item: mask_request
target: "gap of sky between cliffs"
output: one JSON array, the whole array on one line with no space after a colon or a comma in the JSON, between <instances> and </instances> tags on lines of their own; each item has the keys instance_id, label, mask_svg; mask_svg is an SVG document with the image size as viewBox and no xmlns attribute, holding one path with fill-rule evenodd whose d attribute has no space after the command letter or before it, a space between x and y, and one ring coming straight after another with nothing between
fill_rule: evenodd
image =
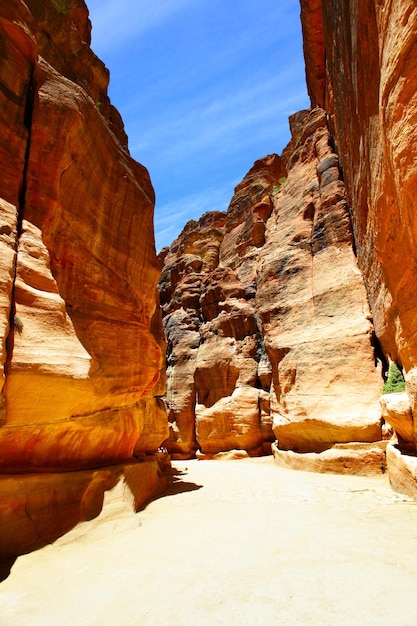
<instances>
[{"instance_id":1,"label":"gap of sky between cliffs","mask_svg":"<svg viewBox=\"0 0 417 626\"><path fill-rule=\"evenodd\" d=\"M132 156L148 168L156 193L155 229L157 250L171 243L189 219L197 219L206 211L227 209L234 188L257 159L274 152L280 153L290 138L287 116L310 105L306 89L298 0L241 0L234 2L219 0L160 0L152 4L147 0L87 0L92 24L92 48L110 70L109 96L123 116Z\"/></svg>"}]
</instances>

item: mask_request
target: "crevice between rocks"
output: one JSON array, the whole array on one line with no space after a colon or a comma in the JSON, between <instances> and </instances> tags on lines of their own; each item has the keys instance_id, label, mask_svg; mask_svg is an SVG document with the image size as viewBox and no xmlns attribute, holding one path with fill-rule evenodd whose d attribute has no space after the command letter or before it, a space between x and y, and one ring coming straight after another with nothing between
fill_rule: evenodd
<instances>
[{"instance_id":1,"label":"crevice between rocks","mask_svg":"<svg viewBox=\"0 0 417 626\"><path fill-rule=\"evenodd\" d=\"M15 331L22 332L23 328L21 321L16 318L15 289L17 274L18 256L19 242L21 237L27 187L27 176L31 145L31 138L33 111L34 95L34 71L35 67L33 65L29 83L23 120L27 131L27 140L24 160L22 172L22 180L18 200L16 223L15 255L13 271L12 286L10 298L9 327L9 331L5 341L5 348L6 356L4 364L4 379L6 380L10 368L13 352Z\"/></svg>"}]
</instances>

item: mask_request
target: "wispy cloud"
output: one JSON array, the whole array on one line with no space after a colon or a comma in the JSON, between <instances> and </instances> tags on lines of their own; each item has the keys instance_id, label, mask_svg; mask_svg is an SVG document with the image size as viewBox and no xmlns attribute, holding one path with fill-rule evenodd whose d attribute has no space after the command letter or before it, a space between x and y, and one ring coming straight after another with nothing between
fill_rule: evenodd
<instances>
[{"instance_id":1,"label":"wispy cloud","mask_svg":"<svg viewBox=\"0 0 417 626\"><path fill-rule=\"evenodd\" d=\"M226 209L236 185L255 161L268 153L281 151L289 139L288 115L309 105L305 84L298 0L241 0L235 3L217 0L159 0L153 3L145 0L88 0L93 21L93 46L111 70L110 97L123 115L132 155L148 168L156 191L157 200L155 225L158 247L171 242L189 219L196 219L207 210Z\"/></svg>"},{"instance_id":2,"label":"wispy cloud","mask_svg":"<svg viewBox=\"0 0 417 626\"><path fill-rule=\"evenodd\" d=\"M156 246L158 250L165 246L170 245L179 234L190 219L196 219L208 211L223 211L227 210L229 204L233 193L234 186L239 181L230 181L222 186L217 188L209 186L198 193L183 196L173 201L160 204L157 201L155 222L156 240Z\"/></svg>"},{"instance_id":3,"label":"wispy cloud","mask_svg":"<svg viewBox=\"0 0 417 626\"><path fill-rule=\"evenodd\" d=\"M268 126L269 132L273 131L271 120L280 118L286 124L286 117L305 97L305 91L294 85L294 92L289 93L288 85L292 82L294 67L266 81L262 80L256 83L241 87L221 95L214 89L189 102L174 103L163 122L135 135L138 141L130 146L134 153L154 150L155 146L166 141L165 158L178 157L178 146L183 156L198 148L203 151L208 147L216 145L223 150L229 138L235 141L237 133L264 123ZM173 144L170 140L174 137L181 140Z\"/></svg>"},{"instance_id":4,"label":"wispy cloud","mask_svg":"<svg viewBox=\"0 0 417 626\"><path fill-rule=\"evenodd\" d=\"M154 3L147 0L87 0L93 27L92 32L92 40L93 48L97 54L102 54L109 50L126 45L130 39L140 37L161 23L170 19L174 13L180 11L188 5L192 4L194 0L158 0Z\"/></svg>"}]
</instances>

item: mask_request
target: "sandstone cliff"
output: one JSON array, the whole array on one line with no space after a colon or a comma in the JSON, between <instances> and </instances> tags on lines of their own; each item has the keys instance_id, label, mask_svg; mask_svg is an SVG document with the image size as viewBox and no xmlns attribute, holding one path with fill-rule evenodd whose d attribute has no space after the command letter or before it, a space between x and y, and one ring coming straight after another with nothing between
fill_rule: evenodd
<instances>
[{"instance_id":1,"label":"sandstone cliff","mask_svg":"<svg viewBox=\"0 0 417 626\"><path fill-rule=\"evenodd\" d=\"M263 419L273 424L275 453L281 463L344 470L346 445L359 460L356 472L369 463L384 466L383 444L367 445L380 439L384 419L394 428L398 445L388 449L390 479L395 487L417 496L417 429L414 417L417 399L415 207L416 161L415 89L417 10L411 0L394 3L369 0L357 6L338 0L300 0L307 81L313 110L295 115L290 120L293 138L281 157L268 158L269 175L265 179L265 159L257 163L238 188L226 215L208 214L197 223L189 224L167 253L161 288L169 347L167 402L171 424L170 449L190 455L198 446L204 453L237 447L256 453L270 438L270 432L262 428ZM389 363L396 363L406 376L406 393L380 397L383 377ZM258 402L258 411L247 410Z\"/></svg>"},{"instance_id":2,"label":"sandstone cliff","mask_svg":"<svg viewBox=\"0 0 417 626\"><path fill-rule=\"evenodd\" d=\"M291 119L292 140L281 157L273 155L258 161L236 189L227 213L208 213L198 223L190 222L165 254L160 288L168 346L168 392L166 398L171 426L171 439L167 444L173 453L192 454L199 447L204 455L237 448L259 455L276 438L280 450L320 453L338 444L375 442L382 439L379 399L382 385L381 367L376 362L372 324L362 277L357 265L344 183L341 179L338 158L333 149L325 112L319 108L294 115ZM378 472L383 462L383 452L378 448L374 453Z\"/></svg>"},{"instance_id":3,"label":"sandstone cliff","mask_svg":"<svg viewBox=\"0 0 417 626\"><path fill-rule=\"evenodd\" d=\"M313 106L321 106L326 109L343 173L351 213L358 260L368 294L376 334L385 356L403 368L406 380L408 398L406 410L402 399L395 405L395 398L384 402L384 413L396 428L402 450L415 455L417 448L417 427L414 418L417 399L417 280L417 220L416 216L417 150L417 93L416 84L417 8L414 0L400 0L396 2L369 0L354 5L338 0L301 0L307 80ZM414 493L417 494L417 467L414 466ZM392 480L397 484L402 478L391 475Z\"/></svg>"},{"instance_id":4,"label":"sandstone cliff","mask_svg":"<svg viewBox=\"0 0 417 626\"><path fill-rule=\"evenodd\" d=\"M255 300L256 258L265 238L265 223L272 210L271 191L285 171L279 157L272 155L257 162L236 190L227 213L214 212L205 214L198 222L190 222L165 255L160 290L168 348L167 353L167 405L172 434L167 448L175 455L190 456L199 447L203 454L212 454L235 448L248 450L252 454L260 454L274 438L269 409L270 366L263 345L261 322L256 313Z\"/></svg>"},{"instance_id":5,"label":"sandstone cliff","mask_svg":"<svg viewBox=\"0 0 417 626\"><path fill-rule=\"evenodd\" d=\"M130 157L121 119L107 98L108 71L90 49L90 24L84 0L0 0L0 96L1 225L0 236L0 366L0 459L1 527L0 556L12 555L49 541L84 515L83 506L94 492L94 502L101 501L104 488L123 473L123 469L79 474L77 480L70 479L68 472L132 461L134 455L154 452L167 435L166 415L158 397L164 392L163 361L163 335L156 294L159 271L154 248L153 223L154 193L146 169ZM149 466L144 471L144 500L158 487L157 471L145 493Z\"/></svg>"}]
</instances>

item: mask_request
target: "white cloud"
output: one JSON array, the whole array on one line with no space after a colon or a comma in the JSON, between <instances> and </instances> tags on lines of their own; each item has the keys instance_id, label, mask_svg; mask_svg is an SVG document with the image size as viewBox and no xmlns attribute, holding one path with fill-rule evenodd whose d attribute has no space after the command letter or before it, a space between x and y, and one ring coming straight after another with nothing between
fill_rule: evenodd
<instances>
[{"instance_id":1,"label":"white cloud","mask_svg":"<svg viewBox=\"0 0 417 626\"><path fill-rule=\"evenodd\" d=\"M175 201L163 203L159 206L157 201L155 216L156 246L158 250L165 246L170 245L183 229L185 225L189 220L194 219L198 220L200 216L209 211L226 211L234 192L234 187L238 181L231 181L220 187L207 187L201 190L201 192L177 198Z\"/></svg>"},{"instance_id":2,"label":"white cloud","mask_svg":"<svg viewBox=\"0 0 417 626\"><path fill-rule=\"evenodd\" d=\"M205 102L203 98L187 105L183 102L171 108L163 123L158 124L141 133L133 133L137 140L131 144L131 150L134 155L145 155L157 152L158 163L176 161L180 158L190 158L193 153L203 153L209 149L215 148L218 154L223 153L231 148L235 150L237 140L242 150L243 145L255 139L259 141L263 135L276 133L279 128L286 136L288 127L287 117L301 105L305 105L305 91L296 86L292 93L286 88L284 96L280 98L281 86L287 79L281 74L266 82L262 82L225 94L221 97L213 90L213 100ZM283 145L277 145L276 150L283 149Z\"/></svg>"},{"instance_id":3,"label":"white cloud","mask_svg":"<svg viewBox=\"0 0 417 626\"><path fill-rule=\"evenodd\" d=\"M111 72L110 97L123 116L132 155L148 168L157 196L155 229L158 247L171 243L189 219L197 219L207 210L226 210L234 188L255 161L268 153L281 151L289 138L288 115L308 105L304 78L298 0L257 0L240 0L236 3L212 0L88 0L93 24L93 49L103 57Z\"/></svg>"}]
</instances>

